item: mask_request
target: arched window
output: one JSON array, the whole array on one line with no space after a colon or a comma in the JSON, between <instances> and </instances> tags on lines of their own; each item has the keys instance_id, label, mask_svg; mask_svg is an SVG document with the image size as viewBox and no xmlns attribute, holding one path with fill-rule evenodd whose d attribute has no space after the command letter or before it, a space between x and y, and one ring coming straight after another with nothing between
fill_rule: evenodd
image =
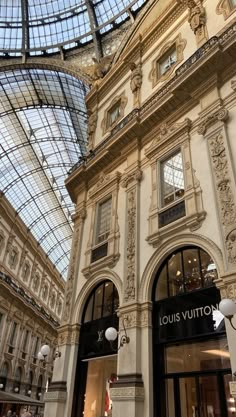
<instances>
[{"instance_id":1,"label":"arched window","mask_svg":"<svg viewBox=\"0 0 236 417\"><path fill-rule=\"evenodd\" d=\"M97 286L91 294L85 306L82 322L84 323L114 315L119 305L119 300L118 293L116 288L112 282L107 280Z\"/></svg>"},{"instance_id":2,"label":"arched window","mask_svg":"<svg viewBox=\"0 0 236 417\"><path fill-rule=\"evenodd\" d=\"M194 246L189 246L177 250L166 259L159 270L154 287L154 300L158 301L159 300L189 292L214 285L214 281L217 277L216 267L210 256L201 248Z\"/></svg>"}]
</instances>

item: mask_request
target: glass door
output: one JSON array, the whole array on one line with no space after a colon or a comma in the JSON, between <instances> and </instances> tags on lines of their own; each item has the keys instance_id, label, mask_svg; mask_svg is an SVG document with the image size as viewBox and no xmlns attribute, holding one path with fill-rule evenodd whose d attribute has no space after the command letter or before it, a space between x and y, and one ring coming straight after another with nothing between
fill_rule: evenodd
<instances>
[{"instance_id":1,"label":"glass door","mask_svg":"<svg viewBox=\"0 0 236 417\"><path fill-rule=\"evenodd\" d=\"M166 404L165 417L235 417L236 411L236 407L234 399L230 396L229 387L229 382L232 378L231 374L224 371L218 371L214 374L201 374L176 376L172 378L166 378L165 385L165 392Z\"/></svg>"}]
</instances>

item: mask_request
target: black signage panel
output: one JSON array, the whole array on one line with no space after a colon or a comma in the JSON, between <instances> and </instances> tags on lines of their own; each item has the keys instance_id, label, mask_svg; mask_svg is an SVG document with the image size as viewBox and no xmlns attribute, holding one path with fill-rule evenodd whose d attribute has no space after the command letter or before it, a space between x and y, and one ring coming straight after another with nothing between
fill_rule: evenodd
<instances>
[{"instance_id":1,"label":"black signage panel","mask_svg":"<svg viewBox=\"0 0 236 417\"><path fill-rule=\"evenodd\" d=\"M220 293L218 289L214 287L196 291L159 301L154 304L154 314L153 319L155 339L155 343L169 342L198 336L223 331L224 327L224 322L223 317L218 310L218 306L220 301Z\"/></svg>"}]
</instances>

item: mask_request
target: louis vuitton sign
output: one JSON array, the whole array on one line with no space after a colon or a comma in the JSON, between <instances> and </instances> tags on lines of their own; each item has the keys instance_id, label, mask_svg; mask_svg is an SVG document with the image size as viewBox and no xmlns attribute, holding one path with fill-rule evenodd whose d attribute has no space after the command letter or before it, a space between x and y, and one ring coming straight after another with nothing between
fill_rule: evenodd
<instances>
[{"instance_id":1,"label":"louis vuitton sign","mask_svg":"<svg viewBox=\"0 0 236 417\"><path fill-rule=\"evenodd\" d=\"M223 317L217 308L220 300L220 296L219 291L214 287L203 289L200 290L156 302L154 306L154 324L157 341L164 342L180 339L189 338L200 335L219 332L224 324Z\"/></svg>"}]
</instances>

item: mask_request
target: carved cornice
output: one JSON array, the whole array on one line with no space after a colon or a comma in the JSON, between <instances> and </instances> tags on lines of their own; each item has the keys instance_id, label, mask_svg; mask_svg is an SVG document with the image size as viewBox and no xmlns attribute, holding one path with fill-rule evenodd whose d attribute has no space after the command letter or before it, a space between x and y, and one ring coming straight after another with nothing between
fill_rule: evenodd
<instances>
[{"instance_id":1,"label":"carved cornice","mask_svg":"<svg viewBox=\"0 0 236 417\"><path fill-rule=\"evenodd\" d=\"M120 257L120 253L111 253L113 254L104 257L93 263L90 263L90 265L82 270L81 272L82 272L86 279L89 279L94 273L104 269L105 268L114 268L118 261Z\"/></svg>"},{"instance_id":2,"label":"carved cornice","mask_svg":"<svg viewBox=\"0 0 236 417\"><path fill-rule=\"evenodd\" d=\"M59 346L68 345L72 345L77 344L79 343L80 329L80 325L76 324L74 325L65 325L59 328L58 331L58 344Z\"/></svg>"},{"instance_id":3,"label":"carved cornice","mask_svg":"<svg viewBox=\"0 0 236 417\"><path fill-rule=\"evenodd\" d=\"M225 107L221 106L217 111L209 115L200 121L200 123L198 129L198 134L204 135L207 132L208 128L218 121L226 121L228 118L228 111Z\"/></svg>"}]
</instances>

